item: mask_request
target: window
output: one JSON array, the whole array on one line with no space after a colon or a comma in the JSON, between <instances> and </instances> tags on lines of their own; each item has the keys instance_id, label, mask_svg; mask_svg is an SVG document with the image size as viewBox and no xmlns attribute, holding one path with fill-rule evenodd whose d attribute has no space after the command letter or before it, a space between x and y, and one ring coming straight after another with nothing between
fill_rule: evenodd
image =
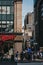
<instances>
[{"instance_id":1,"label":"window","mask_svg":"<svg viewBox=\"0 0 43 65\"><path fill-rule=\"evenodd\" d=\"M2 6L2 11L1 9L2 13L2 14L6 14L6 6Z\"/></svg>"},{"instance_id":2,"label":"window","mask_svg":"<svg viewBox=\"0 0 43 65\"><path fill-rule=\"evenodd\" d=\"M12 24L13 24L13 21L9 22Z\"/></svg>"},{"instance_id":3,"label":"window","mask_svg":"<svg viewBox=\"0 0 43 65\"><path fill-rule=\"evenodd\" d=\"M13 5L14 1L12 1L11 0L10 5Z\"/></svg>"},{"instance_id":4,"label":"window","mask_svg":"<svg viewBox=\"0 0 43 65\"><path fill-rule=\"evenodd\" d=\"M2 28L6 28L6 25L2 25Z\"/></svg>"},{"instance_id":5,"label":"window","mask_svg":"<svg viewBox=\"0 0 43 65\"><path fill-rule=\"evenodd\" d=\"M0 26L1 28L1 24Z\"/></svg>"},{"instance_id":6,"label":"window","mask_svg":"<svg viewBox=\"0 0 43 65\"><path fill-rule=\"evenodd\" d=\"M1 25L1 20L0 23Z\"/></svg>"},{"instance_id":7,"label":"window","mask_svg":"<svg viewBox=\"0 0 43 65\"><path fill-rule=\"evenodd\" d=\"M7 14L10 14L10 8L11 7L7 6Z\"/></svg>"},{"instance_id":8,"label":"window","mask_svg":"<svg viewBox=\"0 0 43 65\"><path fill-rule=\"evenodd\" d=\"M1 6L1 2L0 0L0 4Z\"/></svg>"},{"instance_id":9,"label":"window","mask_svg":"<svg viewBox=\"0 0 43 65\"><path fill-rule=\"evenodd\" d=\"M13 32L13 29L12 29L8 32L11 33Z\"/></svg>"},{"instance_id":10,"label":"window","mask_svg":"<svg viewBox=\"0 0 43 65\"><path fill-rule=\"evenodd\" d=\"M6 14L2 14L1 18L2 17L1 19L3 20L6 20Z\"/></svg>"},{"instance_id":11,"label":"window","mask_svg":"<svg viewBox=\"0 0 43 65\"><path fill-rule=\"evenodd\" d=\"M43 7L43 3L42 2L41 7Z\"/></svg>"},{"instance_id":12,"label":"window","mask_svg":"<svg viewBox=\"0 0 43 65\"><path fill-rule=\"evenodd\" d=\"M7 19L5 20L9 20L7 21L11 20L10 17L11 17L10 14L7 14Z\"/></svg>"},{"instance_id":13,"label":"window","mask_svg":"<svg viewBox=\"0 0 43 65\"><path fill-rule=\"evenodd\" d=\"M1 1L1 5L6 5L6 1Z\"/></svg>"},{"instance_id":14,"label":"window","mask_svg":"<svg viewBox=\"0 0 43 65\"><path fill-rule=\"evenodd\" d=\"M43 11L43 8L41 8L41 11Z\"/></svg>"},{"instance_id":15,"label":"window","mask_svg":"<svg viewBox=\"0 0 43 65\"><path fill-rule=\"evenodd\" d=\"M6 21L2 21L2 24L6 24Z\"/></svg>"},{"instance_id":16,"label":"window","mask_svg":"<svg viewBox=\"0 0 43 65\"><path fill-rule=\"evenodd\" d=\"M10 17L12 21L13 19L13 14L9 15L12 17Z\"/></svg>"},{"instance_id":17,"label":"window","mask_svg":"<svg viewBox=\"0 0 43 65\"><path fill-rule=\"evenodd\" d=\"M10 25L7 25L7 29L9 26Z\"/></svg>"},{"instance_id":18,"label":"window","mask_svg":"<svg viewBox=\"0 0 43 65\"><path fill-rule=\"evenodd\" d=\"M43 15L43 11L41 15L42 17Z\"/></svg>"},{"instance_id":19,"label":"window","mask_svg":"<svg viewBox=\"0 0 43 65\"><path fill-rule=\"evenodd\" d=\"M7 6L11 5L11 1L6 1L6 5L9 5Z\"/></svg>"},{"instance_id":20,"label":"window","mask_svg":"<svg viewBox=\"0 0 43 65\"><path fill-rule=\"evenodd\" d=\"M11 22L7 21L7 25L8 24Z\"/></svg>"},{"instance_id":21,"label":"window","mask_svg":"<svg viewBox=\"0 0 43 65\"><path fill-rule=\"evenodd\" d=\"M11 8L10 13L13 14L13 8L14 10L13 6L10 6L10 10Z\"/></svg>"},{"instance_id":22,"label":"window","mask_svg":"<svg viewBox=\"0 0 43 65\"><path fill-rule=\"evenodd\" d=\"M1 19L1 13L0 15L0 21Z\"/></svg>"},{"instance_id":23,"label":"window","mask_svg":"<svg viewBox=\"0 0 43 65\"><path fill-rule=\"evenodd\" d=\"M0 7L0 15L1 13L1 5Z\"/></svg>"}]
</instances>

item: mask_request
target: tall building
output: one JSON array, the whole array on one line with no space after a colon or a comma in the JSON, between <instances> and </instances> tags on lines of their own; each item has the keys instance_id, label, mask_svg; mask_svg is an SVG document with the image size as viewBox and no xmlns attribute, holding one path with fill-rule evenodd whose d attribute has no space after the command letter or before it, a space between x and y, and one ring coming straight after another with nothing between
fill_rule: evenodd
<instances>
[{"instance_id":1,"label":"tall building","mask_svg":"<svg viewBox=\"0 0 43 65\"><path fill-rule=\"evenodd\" d=\"M25 15L24 24L26 30L26 26L27 24L32 25L34 24L34 12L30 13L27 13L26 17Z\"/></svg>"},{"instance_id":2,"label":"tall building","mask_svg":"<svg viewBox=\"0 0 43 65\"><path fill-rule=\"evenodd\" d=\"M30 39L34 39L34 24L33 26L34 22L34 12L30 13L27 13L26 17L25 15L24 24L26 37L26 42L27 40L29 44L30 42L29 41Z\"/></svg>"},{"instance_id":3,"label":"tall building","mask_svg":"<svg viewBox=\"0 0 43 65\"><path fill-rule=\"evenodd\" d=\"M34 3L34 13L35 11L34 16L35 16L34 18L35 20L34 19L35 25L35 34L36 42L40 45L38 46L43 47L43 0L35 0Z\"/></svg>"},{"instance_id":4,"label":"tall building","mask_svg":"<svg viewBox=\"0 0 43 65\"><path fill-rule=\"evenodd\" d=\"M10 45L11 46L12 45L16 51L18 51L21 52L22 49L22 44L20 44L21 42L17 42L21 40L21 38L20 35L22 35L22 0L0 0L0 47L1 47L1 43L3 43L4 44L5 43L6 44L6 43L9 43L7 46ZM10 41L13 40L12 42ZM17 45L16 43L18 43ZM12 43L10 44L10 43ZM16 38L15 37L16 37ZM15 41L16 40L16 41ZM7 41L7 42L6 41ZM15 41L15 42L14 41ZM18 46L19 46L19 47Z\"/></svg>"}]
</instances>

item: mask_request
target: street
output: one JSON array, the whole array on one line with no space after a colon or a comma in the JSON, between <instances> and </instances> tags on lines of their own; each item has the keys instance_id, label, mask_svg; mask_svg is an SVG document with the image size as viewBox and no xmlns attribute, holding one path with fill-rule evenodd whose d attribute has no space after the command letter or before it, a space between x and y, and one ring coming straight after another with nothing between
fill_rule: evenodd
<instances>
[{"instance_id":1,"label":"street","mask_svg":"<svg viewBox=\"0 0 43 65\"><path fill-rule=\"evenodd\" d=\"M19 63L16 65L43 65L43 62L33 62L31 63Z\"/></svg>"},{"instance_id":2,"label":"street","mask_svg":"<svg viewBox=\"0 0 43 65\"><path fill-rule=\"evenodd\" d=\"M9 61L5 62L7 61L2 61L1 63L0 61L0 65L43 65L43 62L40 61L40 62L35 61L37 62L19 62L15 63L14 61L10 62L11 61L7 62Z\"/></svg>"}]
</instances>

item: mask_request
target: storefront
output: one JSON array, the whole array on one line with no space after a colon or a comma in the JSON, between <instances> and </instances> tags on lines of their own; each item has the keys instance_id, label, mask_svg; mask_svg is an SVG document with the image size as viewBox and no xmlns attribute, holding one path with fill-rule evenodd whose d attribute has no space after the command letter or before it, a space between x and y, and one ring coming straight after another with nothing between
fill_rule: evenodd
<instances>
[{"instance_id":1,"label":"storefront","mask_svg":"<svg viewBox=\"0 0 43 65\"><path fill-rule=\"evenodd\" d=\"M11 55L13 54L14 56L16 51L17 52L17 49L19 51L21 50L19 45L21 45L21 48L22 48L22 44L20 44L20 41L22 43L23 42L23 40L16 40L17 35L19 38L22 35L22 33L14 33L12 34L12 33L9 33L10 34L6 33L5 35L4 33L0 34L0 57L2 57L3 54L3 58L5 56L6 58L8 58L8 54L11 59ZM17 48L19 46L19 48ZM15 45L16 44L16 45ZM17 45L18 45L18 46ZM15 50L16 49L16 50Z\"/></svg>"}]
</instances>

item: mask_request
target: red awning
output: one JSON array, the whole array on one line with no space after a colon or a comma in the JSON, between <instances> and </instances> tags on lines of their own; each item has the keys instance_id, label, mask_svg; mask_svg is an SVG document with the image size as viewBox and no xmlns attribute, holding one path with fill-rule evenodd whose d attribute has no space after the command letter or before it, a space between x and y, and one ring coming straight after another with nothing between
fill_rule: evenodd
<instances>
[{"instance_id":1,"label":"red awning","mask_svg":"<svg viewBox=\"0 0 43 65\"><path fill-rule=\"evenodd\" d=\"M0 39L3 41L10 40L14 40L16 36L17 35L0 35Z\"/></svg>"}]
</instances>

